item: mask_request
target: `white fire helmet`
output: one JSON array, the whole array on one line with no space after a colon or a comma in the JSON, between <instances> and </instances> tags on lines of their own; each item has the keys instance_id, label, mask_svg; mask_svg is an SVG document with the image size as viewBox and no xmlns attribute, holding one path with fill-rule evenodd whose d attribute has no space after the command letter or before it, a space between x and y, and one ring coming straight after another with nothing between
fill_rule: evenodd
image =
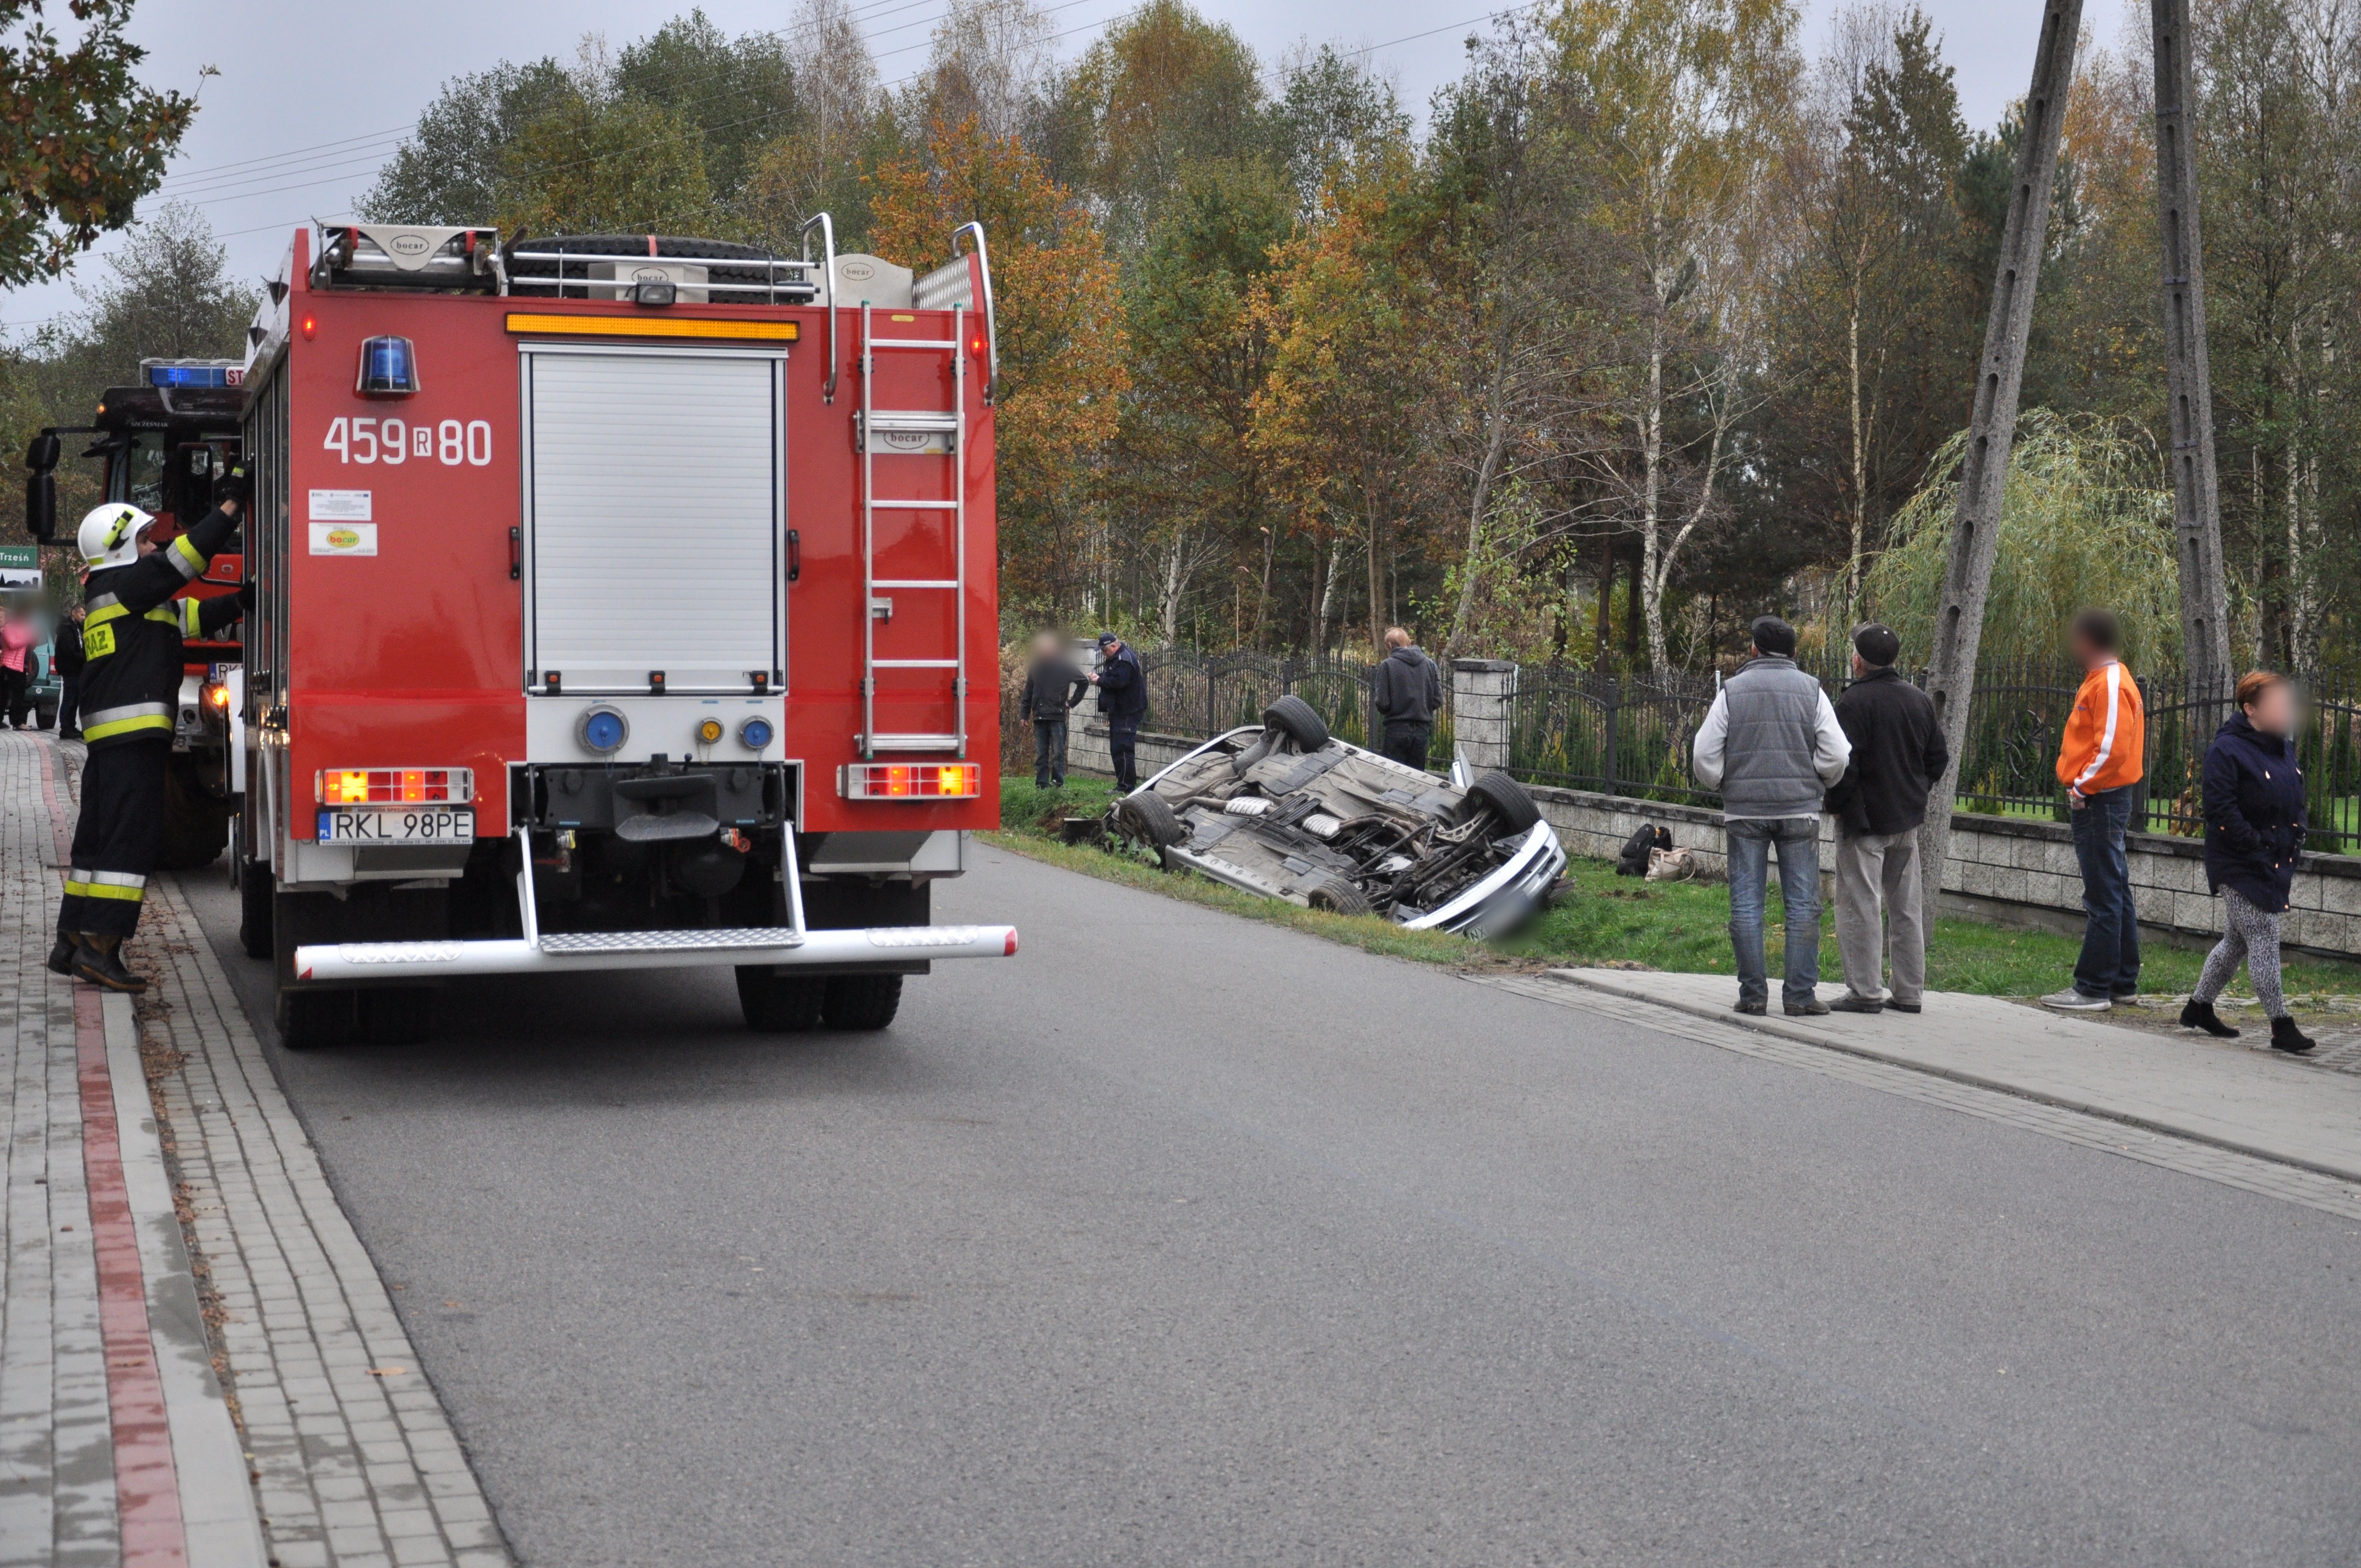
<instances>
[{"instance_id":1,"label":"white fire helmet","mask_svg":"<svg viewBox=\"0 0 2361 1568\"><path fill-rule=\"evenodd\" d=\"M138 540L157 521L139 508L118 502L103 505L87 513L78 530L78 545L85 561L93 567L123 565L137 559Z\"/></svg>"}]
</instances>

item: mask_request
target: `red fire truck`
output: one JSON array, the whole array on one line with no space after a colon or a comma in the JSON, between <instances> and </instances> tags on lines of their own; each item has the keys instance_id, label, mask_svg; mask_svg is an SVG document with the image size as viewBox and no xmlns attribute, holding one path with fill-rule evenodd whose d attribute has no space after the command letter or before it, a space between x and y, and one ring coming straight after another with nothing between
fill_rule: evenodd
<instances>
[{"instance_id":1,"label":"red fire truck","mask_svg":"<svg viewBox=\"0 0 2361 1568\"><path fill-rule=\"evenodd\" d=\"M48 543L57 532L55 471L62 455L61 434L89 434L97 437L82 456L101 461L100 494L104 500L127 502L159 518L159 541L168 541L211 507L214 482L240 458L243 364L237 360L149 358L141 360L138 384L106 388L90 425L43 429L27 452L27 520L34 538ZM177 869L203 868L220 858L236 806L238 757L231 740L235 682L227 678L241 654L234 628L218 641L189 641L167 780L163 864ZM232 543L181 597L204 598L235 592L243 574L239 544Z\"/></svg>"},{"instance_id":2,"label":"red fire truck","mask_svg":"<svg viewBox=\"0 0 2361 1568\"><path fill-rule=\"evenodd\" d=\"M259 603L245 631L245 801L234 850L247 951L278 963L280 1031L289 1046L416 1039L430 1027L435 983L455 976L706 965L733 968L746 1022L759 1030L884 1027L905 980L940 959L1014 954L1013 927L931 924L930 883L962 872L968 831L997 825L998 776L994 412L997 362L987 248L980 225L950 237L950 260L921 277L876 257L836 254L829 221L817 217L797 256L667 236L596 236L500 243L492 229L363 225L298 231L251 332L243 429L255 499L245 538Z\"/></svg>"}]
</instances>

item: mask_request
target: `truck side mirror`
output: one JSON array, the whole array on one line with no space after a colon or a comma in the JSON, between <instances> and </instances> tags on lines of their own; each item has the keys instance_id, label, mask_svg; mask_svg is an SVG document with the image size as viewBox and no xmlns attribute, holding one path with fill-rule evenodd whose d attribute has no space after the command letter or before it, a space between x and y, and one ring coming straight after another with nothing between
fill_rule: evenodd
<instances>
[{"instance_id":1,"label":"truck side mirror","mask_svg":"<svg viewBox=\"0 0 2361 1568\"><path fill-rule=\"evenodd\" d=\"M27 472L25 510L27 529L32 539L46 544L54 538L57 518L57 501L54 470L60 457L60 441L55 433L46 432L33 439L25 456Z\"/></svg>"}]
</instances>

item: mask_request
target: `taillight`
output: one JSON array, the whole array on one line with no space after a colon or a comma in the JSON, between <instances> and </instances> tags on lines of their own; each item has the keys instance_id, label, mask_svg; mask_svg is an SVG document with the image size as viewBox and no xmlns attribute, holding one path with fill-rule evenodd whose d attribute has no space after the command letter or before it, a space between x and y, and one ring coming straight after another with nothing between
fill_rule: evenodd
<instances>
[{"instance_id":1,"label":"taillight","mask_svg":"<svg viewBox=\"0 0 2361 1568\"><path fill-rule=\"evenodd\" d=\"M329 806L393 805L423 803L464 803L472 800L472 769L463 768L324 769L316 775L316 795L319 805Z\"/></svg>"},{"instance_id":2,"label":"taillight","mask_svg":"<svg viewBox=\"0 0 2361 1568\"><path fill-rule=\"evenodd\" d=\"M939 800L976 798L981 793L981 764L971 762L931 763L871 763L847 764L840 770L840 793L847 799Z\"/></svg>"}]
</instances>

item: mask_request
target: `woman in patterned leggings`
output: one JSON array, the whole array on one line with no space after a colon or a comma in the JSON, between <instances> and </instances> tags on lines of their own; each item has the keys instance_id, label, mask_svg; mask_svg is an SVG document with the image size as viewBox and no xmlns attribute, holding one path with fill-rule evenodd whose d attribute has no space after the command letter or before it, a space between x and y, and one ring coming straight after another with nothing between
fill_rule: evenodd
<instances>
[{"instance_id":1,"label":"woman in patterned leggings","mask_svg":"<svg viewBox=\"0 0 2361 1568\"><path fill-rule=\"evenodd\" d=\"M2236 688L2237 710L2222 726L2203 762L2204 859L2209 883L2225 902L2225 935L2210 953L2197 987L2180 1014L2180 1025L2228 1038L2240 1033L2219 1019L2214 1004L2243 959L2258 1000L2271 1021L2273 1048L2301 1055L2315 1048L2289 1014L2280 986L2279 916L2286 910L2306 828L2303 782L2291 737L2296 718L2294 692L2284 675L2255 671L2241 678Z\"/></svg>"}]
</instances>

